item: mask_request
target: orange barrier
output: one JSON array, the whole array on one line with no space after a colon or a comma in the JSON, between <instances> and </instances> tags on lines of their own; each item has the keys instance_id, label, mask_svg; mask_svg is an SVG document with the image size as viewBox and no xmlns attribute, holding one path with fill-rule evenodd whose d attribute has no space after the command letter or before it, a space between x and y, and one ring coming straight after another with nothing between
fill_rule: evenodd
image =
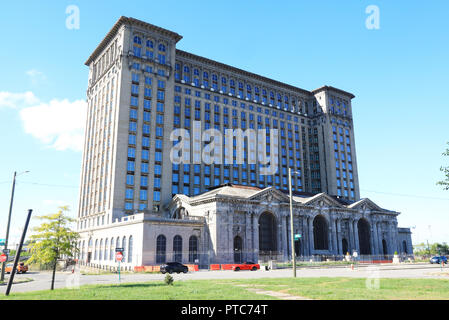
<instances>
[{"instance_id":1,"label":"orange barrier","mask_svg":"<svg viewBox=\"0 0 449 320\"><path fill-rule=\"evenodd\" d=\"M187 265L189 271L199 271L198 265L190 264L186 264L186 267Z\"/></svg>"},{"instance_id":2,"label":"orange barrier","mask_svg":"<svg viewBox=\"0 0 449 320\"><path fill-rule=\"evenodd\" d=\"M232 268L233 264L222 264L221 267L222 270L232 270Z\"/></svg>"},{"instance_id":3,"label":"orange barrier","mask_svg":"<svg viewBox=\"0 0 449 320\"><path fill-rule=\"evenodd\" d=\"M209 270L214 270L212 271L219 270L220 270L220 264L211 264Z\"/></svg>"},{"instance_id":4,"label":"orange barrier","mask_svg":"<svg viewBox=\"0 0 449 320\"><path fill-rule=\"evenodd\" d=\"M135 266L134 268L134 272L144 272L144 266Z\"/></svg>"}]
</instances>

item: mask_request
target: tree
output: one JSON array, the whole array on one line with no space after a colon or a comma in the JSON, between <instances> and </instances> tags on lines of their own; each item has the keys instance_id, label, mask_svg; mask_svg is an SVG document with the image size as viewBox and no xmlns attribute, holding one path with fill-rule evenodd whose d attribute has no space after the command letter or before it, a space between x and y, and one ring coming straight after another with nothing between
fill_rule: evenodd
<instances>
[{"instance_id":1,"label":"tree","mask_svg":"<svg viewBox=\"0 0 449 320\"><path fill-rule=\"evenodd\" d=\"M437 185L442 185L444 190L449 190L449 166L444 167L443 165L440 169L445 175L445 180L444 180L437 182ZM449 142L447 143L448 147L444 153L441 154L444 156L448 156L449 158Z\"/></svg>"},{"instance_id":2,"label":"tree","mask_svg":"<svg viewBox=\"0 0 449 320\"><path fill-rule=\"evenodd\" d=\"M78 233L70 229L70 223L75 220L65 215L69 210L67 206L59 207L58 213L35 217L38 219L45 220L40 226L33 228L34 234L30 236L31 243L29 244L31 256L27 263L52 264L53 270L51 288L53 291L54 285L56 268L58 259L64 256L69 257L75 256L77 252L76 241L79 237Z\"/></svg>"}]
</instances>

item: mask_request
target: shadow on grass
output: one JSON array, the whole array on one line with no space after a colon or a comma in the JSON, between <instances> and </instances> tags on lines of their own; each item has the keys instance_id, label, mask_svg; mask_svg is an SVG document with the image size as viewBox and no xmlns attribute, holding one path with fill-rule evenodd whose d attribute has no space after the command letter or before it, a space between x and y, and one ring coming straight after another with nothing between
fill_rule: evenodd
<instances>
[{"instance_id":1,"label":"shadow on grass","mask_svg":"<svg viewBox=\"0 0 449 320\"><path fill-rule=\"evenodd\" d=\"M156 282L152 283L128 283L114 284L94 285L96 289L102 289L123 288L140 288L157 287L161 287L168 286L168 285L162 282L160 283ZM87 285L83 288L88 289L92 286L91 285Z\"/></svg>"}]
</instances>

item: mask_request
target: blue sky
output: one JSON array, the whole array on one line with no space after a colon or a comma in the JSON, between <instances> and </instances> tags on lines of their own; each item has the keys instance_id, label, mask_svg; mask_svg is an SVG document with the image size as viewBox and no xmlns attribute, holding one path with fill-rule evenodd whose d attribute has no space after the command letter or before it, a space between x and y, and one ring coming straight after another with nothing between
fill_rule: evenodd
<instances>
[{"instance_id":1,"label":"blue sky","mask_svg":"<svg viewBox=\"0 0 449 320\"><path fill-rule=\"evenodd\" d=\"M353 108L357 157L362 198L367 196L383 207L401 212L399 226L414 227L414 241L449 241L449 193L435 184L443 177L439 166L449 164L441 155L449 138L448 122L449 118L449 36L449 1L346 1L184 1L31 1L2 2L0 12L1 55L0 64L0 145L3 152L0 158L0 239L5 231L13 171L32 171L18 177L12 223L13 241L18 238L28 208L33 208L36 215L54 212L58 205L67 204L72 208L72 215L76 216L81 155L79 149L83 131L83 102L86 90L88 70L83 63L120 16L131 16L179 33L184 37L178 44L178 48L309 90L328 84L354 93ZM71 30L66 27L66 7L74 4L80 9L80 28ZM369 5L377 5L380 11L380 30L366 29L365 22L369 15L365 11Z\"/></svg>"}]
</instances>

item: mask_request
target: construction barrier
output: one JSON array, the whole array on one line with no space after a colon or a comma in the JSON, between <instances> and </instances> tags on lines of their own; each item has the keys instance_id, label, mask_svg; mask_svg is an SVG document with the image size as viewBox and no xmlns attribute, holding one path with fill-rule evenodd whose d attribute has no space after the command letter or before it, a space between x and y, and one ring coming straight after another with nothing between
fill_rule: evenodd
<instances>
[{"instance_id":1,"label":"construction barrier","mask_svg":"<svg viewBox=\"0 0 449 320\"><path fill-rule=\"evenodd\" d=\"M221 270L232 270L232 268L233 264L222 264L221 266Z\"/></svg>"},{"instance_id":2,"label":"construction barrier","mask_svg":"<svg viewBox=\"0 0 449 320\"><path fill-rule=\"evenodd\" d=\"M199 271L198 265L190 264L185 265L187 266L189 271Z\"/></svg>"},{"instance_id":3,"label":"construction barrier","mask_svg":"<svg viewBox=\"0 0 449 320\"><path fill-rule=\"evenodd\" d=\"M144 266L135 266L134 268L134 272L144 272Z\"/></svg>"}]
</instances>

